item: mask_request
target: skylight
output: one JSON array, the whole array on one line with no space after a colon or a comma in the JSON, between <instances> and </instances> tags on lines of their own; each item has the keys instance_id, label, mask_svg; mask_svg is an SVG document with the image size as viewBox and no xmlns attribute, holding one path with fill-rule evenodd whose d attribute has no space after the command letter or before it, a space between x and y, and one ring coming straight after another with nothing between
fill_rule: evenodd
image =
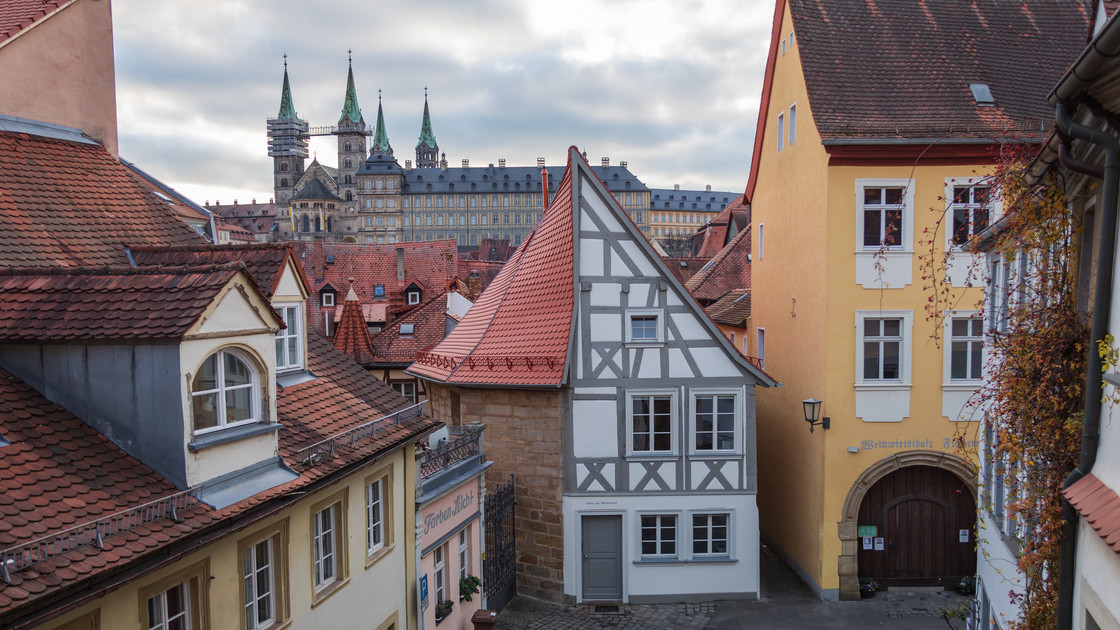
<instances>
[{"instance_id":1,"label":"skylight","mask_svg":"<svg viewBox=\"0 0 1120 630\"><path fill-rule=\"evenodd\" d=\"M984 83L971 83L969 86L976 104L980 106L994 106L994 99L990 87Z\"/></svg>"},{"instance_id":2,"label":"skylight","mask_svg":"<svg viewBox=\"0 0 1120 630\"><path fill-rule=\"evenodd\" d=\"M175 203L173 199L167 195L159 191L152 191L154 195L168 204L175 205Z\"/></svg>"},{"instance_id":3,"label":"skylight","mask_svg":"<svg viewBox=\"0 0 1120 630\"><path fill-rule=\"evenodd\" d=\"M414 334L414 324L410 323L405 323L400 325L400 335L410 335Z\"/></svg>"}]
</instances>

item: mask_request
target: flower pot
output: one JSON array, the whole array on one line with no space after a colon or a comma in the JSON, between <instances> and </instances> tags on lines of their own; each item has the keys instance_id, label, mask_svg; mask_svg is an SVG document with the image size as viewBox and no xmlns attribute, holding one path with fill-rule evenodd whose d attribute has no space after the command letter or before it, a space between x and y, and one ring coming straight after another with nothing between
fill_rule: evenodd
<instances>
[{"instance_id":1,"label":"flower pot","mask_svg":"<svg viewBox=\"0 0 1120 630\"><path fill-rule=\"evenodd\" d=\"M874 590L861 590L860 595L862 599L872 598L875 597L876 591Z\"/></svg>"}]
</instances>

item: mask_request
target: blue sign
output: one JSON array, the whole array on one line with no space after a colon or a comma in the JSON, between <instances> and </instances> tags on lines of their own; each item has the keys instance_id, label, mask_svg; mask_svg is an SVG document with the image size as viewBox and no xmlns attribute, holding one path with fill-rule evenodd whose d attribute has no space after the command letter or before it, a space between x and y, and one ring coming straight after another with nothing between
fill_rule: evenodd
<instances>
[{"instance_id":1,"label":"blue sign","mask_svg":"<svg viewBox=\"0 0 1120 630\"><path fill-rule=\"evenodd\" d=\"M419 584L421 600L421 611L426 610L428 606L428 577L425 573L420 579Z\"/></svg>"}]
</instances>

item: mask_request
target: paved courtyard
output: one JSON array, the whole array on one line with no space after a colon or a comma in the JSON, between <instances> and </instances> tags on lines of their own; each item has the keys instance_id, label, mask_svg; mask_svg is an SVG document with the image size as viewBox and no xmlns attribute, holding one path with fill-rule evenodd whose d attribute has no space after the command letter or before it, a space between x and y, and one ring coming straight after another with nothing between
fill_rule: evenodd
<instances>
[{"instance_id":1,"label":"paved courtyard","mask_svg":"<svg viewBox=\"0 0 1120 630\"><path fill-rule=\"evenodd\" d=\"M903 630L945 630L965 627L963 622L955 619L950 626L938 616L938 611L959 608L969 600L952 592L937 591L917 592L880 592L873 598L852 602L820 602L785 564L765 548L762 557L762 599L755 601L720 601L696 604L622 605L613 610L587 606L563 606L520 597L511 602L498 618L497 630L593 630L609 628L624 630L730 630L742 628L764 628L778 630L829 630L847 628L879 627Z\"/></svg>"}]
</instances>

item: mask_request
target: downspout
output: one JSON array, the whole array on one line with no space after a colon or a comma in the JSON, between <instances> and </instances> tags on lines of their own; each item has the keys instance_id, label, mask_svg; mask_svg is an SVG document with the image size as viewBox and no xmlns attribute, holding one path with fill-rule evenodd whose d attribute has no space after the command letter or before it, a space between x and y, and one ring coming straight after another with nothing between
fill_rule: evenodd
<instances>
[{"instance_id":1,"label":"downspout","mask_svg":"<svg viewBox=\"0 0 1120 630\"><path fill-rule=\"evenodd\" d=\"M1098 349L1098 343L1103 340L1107 332L1115 256L1118 191L1120 187L1120 143L1111 134L1079 124L1073 121L1068 103L1060 102L1056 107L1056 118L1059 129L1070 136L1100 147L1105 153L1101 226L1098 243L1099 255L1091 325L1091 342L1088 349L1088 364L1085 389L1085 404L1080 461L1064 482L1063 488L1068 488L1091 471L1095 463L1099 438L1100 419L1103 384L1102 361ZM1057 629L1071 630L1073 626L1074 571L1076 564L1076 547L1079 515L1069 502L1062 498L1062 536L1059 555Z\"/></svg>"}]
</instances>

